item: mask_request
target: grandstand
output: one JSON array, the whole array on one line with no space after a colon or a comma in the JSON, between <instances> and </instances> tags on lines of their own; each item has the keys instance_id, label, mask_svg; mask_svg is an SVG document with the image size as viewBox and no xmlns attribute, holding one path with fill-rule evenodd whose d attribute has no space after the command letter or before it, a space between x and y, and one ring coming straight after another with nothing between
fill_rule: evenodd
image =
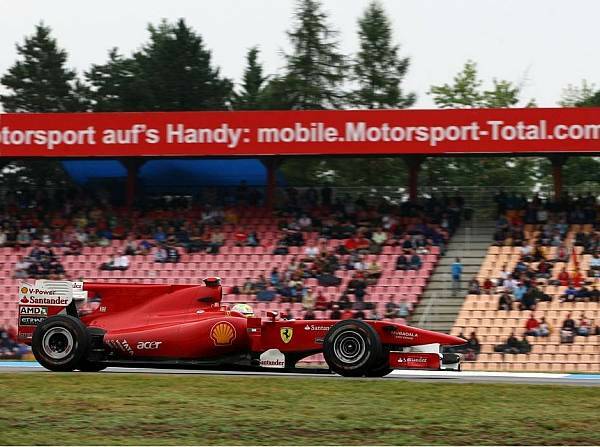
<instances>
[{"instance_id":1,"label":"grandstand","mask_svg":"<svg viewBox=\"0 0 600 447\"><path fill-rule=\"evenodd\" d=\"M504 210L498 223L498 228L507 223L509 238L498 240L489 247L476 278L480 284L493 284L492 288L482 289L479 294L467 294L452 331L453 335L476 333L481 345L481 351L475 362L465 363L465 369L482 370L546 371L559 372L600 372L600 354L595 324L600 318L600 302L588 292L600 285L598 276L591 268L591 260L598 247L596 210L598 206L594 197L588 208L591 213L579 219L590 222L573 224L571 212L579 207L570 202L559 212L550 214L549 219L543 223L524 223L523 219L531 221L530 205L520 209ZM496 352L495 347L504 343L513 332L519 339L525 333L527 321L532 314L538 319L544 317L551 330L549 336L526 336L532 347L531 352L527 354ZM502 281L506 279L506 272L520 283L524 283L530 288L536 286L538 298L533 300L533 307L521 310L521 302L517 300L507 308L499 310L500 296L506 292L513 301L516 293L506 289ZM572 340L563 338L562 324L569 315L575 320L585 317L590 328L590 336L575 335ZM576 279L578 291L585 285L584 293L565 298L565 290L572 281L558 276L565 270L571 279ZM545 274L539 273L540 261L547 262L551 269ZM522 236L515 235L514 229L522 229ZM535 197L529 204L540 200ZM547 203L542 208L551 208ZM523 243L517 241L522 237Z\"/></svg>"}]
</instances>

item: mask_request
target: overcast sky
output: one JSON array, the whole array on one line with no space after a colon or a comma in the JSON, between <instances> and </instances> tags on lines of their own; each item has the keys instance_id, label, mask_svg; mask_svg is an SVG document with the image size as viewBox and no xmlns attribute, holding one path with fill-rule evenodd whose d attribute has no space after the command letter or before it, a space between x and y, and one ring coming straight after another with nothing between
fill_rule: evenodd
<instances>
[{"instance_id":1,"label":"overcast sky","mask_svg":"<svg viewBox=\"0 0 600 447\"><path fill-rule=\"evenodd\" d=\"M523 103L534 97L539 106L554 107L568 83L579 85L582 78L600 85L600 59L598 55L600 0L381 0L394 24L395 40L401 44L401 53L411 57L412 63L404 87L418 94L417 108L433 107L432 99L426 93L430 86L450 81L468 59L477 61L482 79L490 81L492 77L509 80L523 85ZM5 73L16 59L15 43L32 33L35 24L42 21L51 27L60 44L70 54L69 65L81 72L94 63L104 63L109 48L117 46L127 55L147 40L146 24L165 18L172 20L183 17L204 39L222 73L238 82L244 67L244 57L248 46L259 45L266 71L271 74L283 65L281 53L289 48L285 31L290 27L294 0L104 0L100 1L64 0L0 0L0 73ZM357 49L356 22L369 2L365 0L324 0L323 4L330 17L330 22L340 33L341 48L346 53L352 53Z\"/></svg>"}]
</instances>

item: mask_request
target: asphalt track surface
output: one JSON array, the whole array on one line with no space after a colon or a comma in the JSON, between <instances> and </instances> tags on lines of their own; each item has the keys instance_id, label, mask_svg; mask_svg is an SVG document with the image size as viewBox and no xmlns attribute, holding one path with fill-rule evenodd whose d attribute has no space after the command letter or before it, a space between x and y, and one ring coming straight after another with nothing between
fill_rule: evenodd
<instances>
[{"instance_id":1,"label":"asphalt track surface","mask_svg":"<svg viewBox=\"0 0 600 447\"><path fill-rule=\"evenodd\" d=\"M400 380L445 383L481 383L565 385L586 386L600 386L600 374L566 374L532 373L486 372L417 371L397 370L384 378L372 378L366 380ZM164 369L111 367L97 374L119 374L128 373L166 375L198 375L250 377L265 377L310 378L326 380L357 380L350 378L343 378L334 374L320 373L297 373L269 372L214 371L193 369ZM53 374L34 362L8 361L0 361L0 373L24 373Z\"/></svg>"}]
</instances>

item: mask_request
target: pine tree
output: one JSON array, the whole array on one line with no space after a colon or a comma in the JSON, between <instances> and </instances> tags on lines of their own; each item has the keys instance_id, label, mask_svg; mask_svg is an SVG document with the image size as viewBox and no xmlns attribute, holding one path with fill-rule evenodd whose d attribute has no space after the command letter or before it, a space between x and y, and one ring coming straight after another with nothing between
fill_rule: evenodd
<instances>
[{"instance_id":1,"label":"pine tree","mask_svg":"<svg viewBox=\"0 0 600 447\"><path fill-rule=\"evenodd\" d=\"M328 25L326 13L322 11L321 4L316 0L298 0L294 18L293 29L287 33L292 45L292 53L286 55L286 67L283 84L278 86L289 99L294 109L320 109L337 108L342 105L344 95L341 90L341 85L345 78L346 65L345 58L338 50L337 33Z\"/></svg>"},{"instance_id":2,"label":"pine tree","mask_svg":"<svg viewBox=\"0 0 600 447\"><path fill-rule=\"evenodd\" d=\"M59 48L55 39L51 37L51 29L43 24L38 24L33 35L25 38L24 45L17 44L16 48L20 57L0 80L1 84L7 89L9 93L0 96L0 100L6 112L66 112L81 111L86 109L86 105L81 96L82 92L81 84L76 80L76 72L66 68L67 52Z\"/></svg>"},{"instance_id":3,"label":"pine tree","mask_svg":"<svg viewBox=\"0 0 600 447\"><path fill-rule=\"evenodd\" d=\"M264 108L262 97L263 90L267 79L263 74L263 69L258 60L259 51L257 47L251 47L246 56L246 68L244 72L242 88L241 92L235 95L234 104L234 108L238 110L256 110Z\"/></svg>"},{"instance_id":4,"label":"pine tree","mask_svg":"<svg viewBox=\"0 0 600 447\"><path fill-rule=\"evenodd\" d=\"M140 50L129 57L120 56L115 48L109 54L109 59L106 64L93 66L85 75L89 85L89 95L95 111L167 111L190 110L228 110L232 92L232 82L228 79L221 77L219 69L212 65L211 52L204 47L202 38L186 25L184 20L180 19L176 24L170 24L163 20L158 26L149 25L150 39Z\"/></svg>"},{"instance_id":5,"label":"pine tree","mask_svg":"<svg viewBox=\"0 0 600 447\"><path fill-rule=\"evenodd\" d=\"M358 84L358 88L350 95L350 101L353 105L370 109L391 108L406 108L414 104L417 96L413 93L403 94L401 84L407 73L410 61L407 57L403 58L399 57L399 46L392 43L392 25L379 1L373 1L358 22L359 30L360 49L353 64L353 78Z\"/></svg>"},{"instance_id":6,"label":"pine tree","mask_svg":"<svg viewBox=\"0 0 600 447\"><path fill-rule=\"evenodd\" d=\"M151 91L150 87L143 77L138 65L134 58L127 58L119 54L115 47L109 53L109 59L105 64L92 66L85 76L88 83L88 96L91 102L93 110L98 112L121 111L143 111L151 101Z\"/></svg>"}]
</instances>

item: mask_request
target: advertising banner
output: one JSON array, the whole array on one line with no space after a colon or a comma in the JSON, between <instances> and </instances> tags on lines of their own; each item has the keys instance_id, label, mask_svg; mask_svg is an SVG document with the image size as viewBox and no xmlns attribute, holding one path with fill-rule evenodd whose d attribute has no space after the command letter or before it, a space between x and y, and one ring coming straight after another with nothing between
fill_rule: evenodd
<instances>
[{"instance_id":1,"label":"advertising banner","mask_svg":"<svg viewBox=\"0 0 600 447\"><path fill-rule=\"evenodd\" d=\"M96 113L58 114L0 114L0 157L101 157L152 156L156 157L197 156L237 157L279 155L362 155L490 153L592 153L600 150L600 108L527 108L519 109L401 110L306 111Z\"/></svg>"}]
</instances>

